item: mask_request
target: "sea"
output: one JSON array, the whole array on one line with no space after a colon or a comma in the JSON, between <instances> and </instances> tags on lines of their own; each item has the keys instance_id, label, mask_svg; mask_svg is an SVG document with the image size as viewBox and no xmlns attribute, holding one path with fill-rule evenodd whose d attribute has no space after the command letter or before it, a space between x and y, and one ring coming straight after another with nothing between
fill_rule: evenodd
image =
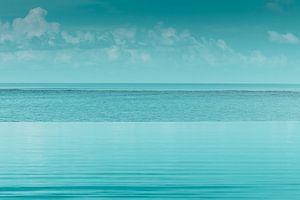
<instances>
[{"instance_id":1,"label":"sea","mask_svg":"<svg viewBox=\"0 0 300 200\"><path fill-rule=\"evenodd\" d=\"M130 199L134 200L145 199L209 199L298 200L300 195L300 85L294 84L112 84L14 84L0 84L0 199Z\"/></svg>"}]
</instances>

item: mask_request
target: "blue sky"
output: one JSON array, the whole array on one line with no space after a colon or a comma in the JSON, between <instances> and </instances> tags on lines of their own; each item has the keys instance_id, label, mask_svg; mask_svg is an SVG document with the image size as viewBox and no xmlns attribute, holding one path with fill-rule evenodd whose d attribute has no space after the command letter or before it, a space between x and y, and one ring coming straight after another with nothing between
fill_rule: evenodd
<instances>
[{"instance_id":1,"label":"blue sky","mask_svg":"<svg viewBox=\"0 0 300 200\"><path fill-rule=\"evenodd\" d=\"M126 0L54 0L50 1L46 0L0 0L0 82L138 82L161 83L165 82L190 83L300 83L300 28L299 24L300 12L300 2L295 0Z\"/></svg>"}]
</instances>

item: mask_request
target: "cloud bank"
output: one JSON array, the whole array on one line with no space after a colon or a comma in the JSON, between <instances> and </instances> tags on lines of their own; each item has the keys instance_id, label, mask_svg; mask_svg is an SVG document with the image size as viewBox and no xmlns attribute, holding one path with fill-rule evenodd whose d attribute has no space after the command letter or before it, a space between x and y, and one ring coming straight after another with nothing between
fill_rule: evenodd
<instances>
[{"instance_id":1,"label":"cloud bank","mask_svg":"<svg viewBox=\"0 0 300 200\"><path fill-rule=\"evenodd\" d=\"M272 42L278 43L293 44L300 44L300 39L296 36L293 34L288 32L283 34L281 34L275 31L270 31L268 32L269 36L269 40Z\"/></svg>"},{"instance_id":2,"label":"cloud bank","mask_svg":"<svg viewBox=\"0 0 300 200\"><path fill-rule=\"evenodd\" d=\"M171 65L203 67L214 66L218 67L247 66L263 66L268 65L277 66L286 64L286 60L285 56L269 57L262 52L255 49L246 53L240 53L233 48L224 40L220 38L209 38L196 35L187 30L180 30L173 27L167 26L160 22L155 25L151 28L143 28L132 26L127 26L108 29L110 30L92 30L88 31L76 30L67 31L57 22L51 22L47 21L47 10L38 7L30 10L26 16L22 18L17 18L10 22L0 22L0 62L1 66L23 66L24 64L40 66L48 65L55 66L71 66L82 67L91 66L95 67L112 66L120 66L133 64L144 66L160 66L165 64ZM281 34L270 30L269 35L270 41L274 42L294 44L299 44L299 39L291 33Z\"/></svg>"}]
</instances>

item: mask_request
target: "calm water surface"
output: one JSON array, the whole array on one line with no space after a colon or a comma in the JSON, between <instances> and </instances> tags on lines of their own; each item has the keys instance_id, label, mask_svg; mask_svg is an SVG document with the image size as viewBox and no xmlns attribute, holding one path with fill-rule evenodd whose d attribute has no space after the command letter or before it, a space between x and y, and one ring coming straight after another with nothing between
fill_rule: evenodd
<instances>
[{"instance_id":1,"label":"calm water surface","mask_svg":"<svg viewBox=\"0 0 300 200\"><path fill-rule=\"evenodd\" d=\"M210 121L298 121L300 117L300 85L235 85L227 84L223 85L219 84L69 84L0 84L0 122L119 122L187 122Z\"/></svg>"},{"instance_id":2,"label":"calm water surface","mask_svg":"<svg viewBox=\"0 0 300 200\"><path fill-rule=\"evenodd\" d=\"M300 194L300 85L198 84L0 84L0 199L143 199L244 199L297 200Z\"/></svg>"},{"instance_id":3,"label":"calm water surface","mask_svg":"<svg viewBox=\"0 0 300 200\"><path fill-rule=\"evenodd\" d=\"M284 200L298 199L300 194L300 133L300 122L199 122L197 123L0 123L0 199L257 199Z\"/></svg>"}]
</instances>

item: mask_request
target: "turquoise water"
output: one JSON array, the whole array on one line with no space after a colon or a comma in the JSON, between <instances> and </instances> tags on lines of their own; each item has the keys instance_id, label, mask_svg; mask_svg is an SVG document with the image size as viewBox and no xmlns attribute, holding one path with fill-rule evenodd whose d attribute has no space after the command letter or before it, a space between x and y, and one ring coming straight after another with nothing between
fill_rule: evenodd
<instances>
[{"instance_id":1,"label":"turquoise water","mask_svg":"<svg viewBox=\"0 0 300 200\"><path fill-rule=\"evenodd\" d=\"M74 84L26 84L22 85L16 84L0 84L0 121L5 122L170 122L225 121L296 121L300 119L300 94L299 85L236 85L228 84L224 85L212 84L173 84Z\"/></svg>"},{"instance_id":2,"label":"turquoise water","mask_svg":"<svg viewBox=\"0 0 300 200\"><path fill-rule=\"evenodd\" d=\"M186 91L196 91L227 90L232 90L265 91L300 91L300 84L232 84L228 83L220 84L209 83L203 84L196 84L188 83L184 84L168 83L154 83L149 84L145 83L0 83L0 89L28 89L43 90L47 89L56 90L109 90L136 91L141 91L148 90L152 91L154 90L159 91L172 90L179 91L177 90Z\"/></svg>"},{"instance_id":3,"label":"turquoise water","mask_svg":"<svg viewBox=\"0 0 300 200\"><path fill-rule=\"evenodd\" d=\"M284 200L298 199L300 192L300 161L299 157L300 149L300 122L198 122L196 123L0 123L0 199L257 199Z\"/></svg>"},{"instance_id":4,"label":"turquoise water","mask_svg":"<svg viewBox=\"0 0 300 200\"><path fill-rule=\"evenodd\" d=\"M300 133L300 85L204 84L0 84L0 199L150 199L244 199L297 200L300 194Z\"/></svg>"}]
</instances>

